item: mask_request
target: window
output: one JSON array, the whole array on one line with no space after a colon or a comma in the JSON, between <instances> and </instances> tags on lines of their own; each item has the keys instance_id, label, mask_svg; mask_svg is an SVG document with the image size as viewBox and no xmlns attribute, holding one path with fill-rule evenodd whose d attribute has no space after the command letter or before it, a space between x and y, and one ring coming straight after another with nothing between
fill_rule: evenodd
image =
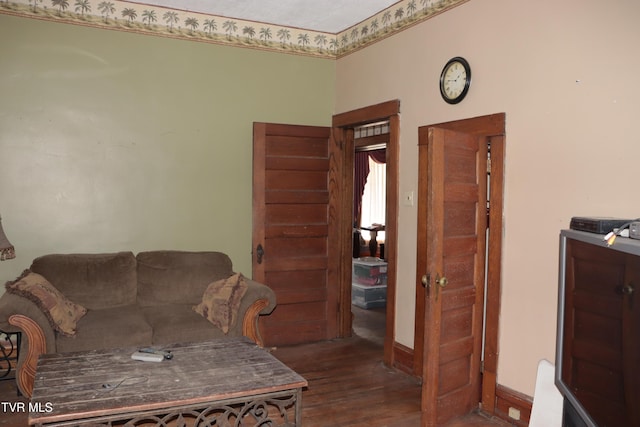
<instances>
[{"instance_id":1,"label":"window","mask_svg":"<svg viewBox=\"0 0 640 427\"><path fill-rule=\"evenodd\" d=\"M369 172L362 197L361 218L360 226L369 227L373 224L385 224L386 200L386 163L378 163L371 157L369 157ZM377 241L384 242L384 230L378 233ZM363 237L368 240L367 233L363 233Z\"/></svg>"}]
</instances>

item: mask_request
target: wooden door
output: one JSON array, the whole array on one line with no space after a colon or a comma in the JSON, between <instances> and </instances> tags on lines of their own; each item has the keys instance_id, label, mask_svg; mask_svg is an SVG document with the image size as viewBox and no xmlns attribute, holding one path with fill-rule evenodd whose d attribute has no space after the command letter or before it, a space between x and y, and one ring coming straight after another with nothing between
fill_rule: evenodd
<instances>
[{"instance_id":1,"label":"wooden door","mask_svg":"<svg viewBox=\"0 0 640 427\"><path fill-rule=\"evenodd\" d=\"M330 262L330 250L335 234L331 232L333 226L330 214L330 161L329 150L330 128L292 125L254 123L253 172L253 279L270 286L276 292L277 306L271 315L260 318L262 335L267 346L286 345L335 338L337 331L338 289L329 287L329 283L336 283L337 267Z\"/></svg>"},{"instance_id":2,"label":"wooden door","mask_svg":"<svg viewBox=\"0 0 640 427\"><path fill-rule=\"evenodd\" d=\"M422 426L439 426L456 416L465 414L478 407L481 393L480 368L482 345L482 322L487 220L487 143L481 136L435 127L420 127L419 132L419 166L420 170L418 214L418 279L426 286L425 297L422 409Z\"/></svg>"}]
</instances>

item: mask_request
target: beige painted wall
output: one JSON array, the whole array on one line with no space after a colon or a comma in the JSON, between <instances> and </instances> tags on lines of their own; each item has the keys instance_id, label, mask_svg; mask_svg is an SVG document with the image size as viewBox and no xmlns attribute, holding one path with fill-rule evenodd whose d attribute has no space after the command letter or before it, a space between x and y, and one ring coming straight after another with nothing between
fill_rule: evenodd
<instances>
[{"instance_id":1,"label":"beige painted wall","mask_svg":"<svg viewBox=\"0 0 640 427\"><path fill-rule=\"evenodd\" d=\"M372 46L337 60L336 113L396 98L401 100L400 194L417 190L418 126L500 112L506 112L507 130L503 285L500 330L499 383L532 396L538 360L544 358L554 361L559 229L567 228L572 215L640 217L639 204L634 188L637 181L636 159L640 159L640 138L634 127L640 116L640 84L636 75L640 65L638 52L640 3L635 0L605 2L598 0L472 1ZM416 207L399 206L399 261L396 335L400 343L413 347L416 261ZM468 96L462 103L452 107L441 100L438 88L439 73L448 59L460 55L469 59L474 79Z\"/></svg>"},{"instance_id":2,"label":"beige painted wall","mask_svg":"<svg viewBox=\"0 0 640 427\"><path fill-rule=\"evenodd\" d=\"M132 34L0 15L0 210L5 231L17 250L17 259L0 263L0 284L17 276L35 257L47 253L133 251L158 249L221 250L231 255L235 269L251 275L252 123L258 121L329 125L334 105L335 61Z\"/></svg>"}]
</instances>

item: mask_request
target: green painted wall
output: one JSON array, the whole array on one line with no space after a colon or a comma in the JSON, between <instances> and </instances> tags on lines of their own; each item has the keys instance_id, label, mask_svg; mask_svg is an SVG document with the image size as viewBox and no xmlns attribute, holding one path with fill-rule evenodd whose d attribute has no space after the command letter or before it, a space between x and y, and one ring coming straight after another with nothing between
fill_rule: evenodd
<instances>
[{"instance_id":1,"label":"green painted wall","mask_svg":"<svg viewBox=\"0 0 640 427\"><path fill-rule=\"evenodd\" d=\"M159 249L220 250L230 254L236 270L251 274L252 182L252 122L257 121L318 125L330 125L334 102L335 61L106 30L0 15L0 211L5 231L17 250L17 259L0 263L0 281L10 280L26 268L34 257L48 253L131 251Z\"/></svg>"}]
</instances>

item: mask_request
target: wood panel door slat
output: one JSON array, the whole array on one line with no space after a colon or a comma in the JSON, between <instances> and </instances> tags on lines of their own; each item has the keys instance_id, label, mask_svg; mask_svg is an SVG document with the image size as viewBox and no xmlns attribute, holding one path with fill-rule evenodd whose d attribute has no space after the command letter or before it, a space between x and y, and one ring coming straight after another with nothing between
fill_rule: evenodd
<instances>
[{"instance_id":1,"label":"wood panel door slat","mask_svg":"<svg viewBox=\"0 0 640 427\"><path fill-rule=\"evenodd\" d=\"M266 157L265 166L267 170L296 171L325 171L329 170L329 160L325 157L310 157L288 156L286 157L269 155L271 156Z\"/></svg>"},{"instance_id":2,"label":"wood panel door slat","mask_svg":"<svg viewBox=\"0 0 640 427\"><path fill-rule=\"evenodd\" d=\"M272 170L267 170L265 176L266 182L265 184L270 191L276 190L319 191L327 191L328 184L326 178L326 171L300 171L282 170L278 171Z\"/></svg>"},{"instance_id":3,"label":"wood panel door slat","mask_svg":"<svg viewBox=\"0 0 640 427\"><path fill-rule=\"evenodd\" d=\"M287 225L270 225L265 231L267 238L277 238L281 237L288 238L315 237L324 237L328 236L328 226L325 224L317 224L319 225L309 224L302 227Z\"/></svg>"},{"instance_id":4,"label":"wood panel door slat","mask_svg":"<svg viewBox=\"0 0 640 427\"><path fill-rule=\"evenodd\" d=\"M329 201L329 192L326 190L308 191L300 190L276 190L272 189L267 191L265 194L265 204L280 204L322 204L326 205Z\"/></svg>"}]
</instances>

